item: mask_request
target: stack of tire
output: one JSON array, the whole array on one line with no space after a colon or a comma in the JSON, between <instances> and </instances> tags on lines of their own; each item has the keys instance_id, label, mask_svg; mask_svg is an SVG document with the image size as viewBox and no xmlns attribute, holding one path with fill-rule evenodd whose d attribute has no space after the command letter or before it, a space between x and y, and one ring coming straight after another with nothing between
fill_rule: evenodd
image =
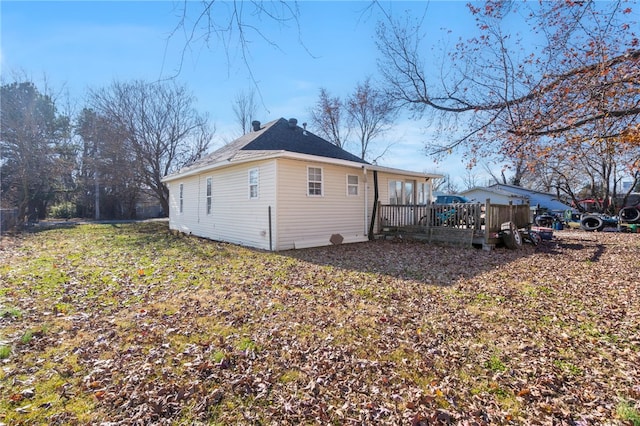
<instances>
[{"instance_id":1,"label":"stack of tire","mask_svg":"<svg viewBox=\"0 0 640 426\"><path fill-rule=\"evenodd\" d=\"M610 225L609 221L605 220L602 216L594 215L586 215L581 218L580 223L581 230L590 231L601 231L608 225ZM621 209L618 215L620 221L631 224L640 223L640 206L635 207L631 206L629 207L625 207Z\"/></svg>"},{"instance_id":2,"label":"stack of tire","mask_svg":"<svg viewBox=\"0 0 640 426\"><path fill-rule=\"evenodd\" d=\"M630 223L640 223L640 205L635 207L625 207L620 210L619 215L620 219L625 222Z\"/></svg>"},{"instance_id":3,"label":"stack of tire","mask_svg":"<svg viewBox=\"0 0 640 426\"><path fill-rule=\"evenodd\" d=\"M594 215L586 215L581 218L580 222L580 226L583 230L591 232L596 231L602 231L606 225L603 220L600 216Z\"/></svg>"}]
</instances>

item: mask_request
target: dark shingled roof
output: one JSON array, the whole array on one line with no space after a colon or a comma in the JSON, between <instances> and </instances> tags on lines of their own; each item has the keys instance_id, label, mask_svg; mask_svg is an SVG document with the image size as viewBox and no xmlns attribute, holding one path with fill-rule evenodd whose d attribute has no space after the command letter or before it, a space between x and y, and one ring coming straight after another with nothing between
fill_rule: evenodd
<instances>
[{"instance_id":1,"label":"dark shingled roof","mask_svg":"<svg viewBox=\"0 0 640 426\"><path fill-rule=\"evenodd\" d=\"M263 133L242 147L241 150L281 150L298 153L351 161L369 165L369 163L314 134L305 130L298 126L292 127L287 119L281 118L268 125Z\"/></svg>"},{"instance_id":2,"label":"dark shingled roof","mask_svg":"<svg viewBox=\"0 0 640 426\"><path fill-rule=\"evenodd\" d=\"M284 151L350 161L365 164L369 163L318 136L297 126L292 127L287 119L281 118L280 119L267 123L258 130L246 134L226 145L181 169L177 174L181 174L186 172L222 162L263 156L272 151Z\"/></svg>"}]
</instances>

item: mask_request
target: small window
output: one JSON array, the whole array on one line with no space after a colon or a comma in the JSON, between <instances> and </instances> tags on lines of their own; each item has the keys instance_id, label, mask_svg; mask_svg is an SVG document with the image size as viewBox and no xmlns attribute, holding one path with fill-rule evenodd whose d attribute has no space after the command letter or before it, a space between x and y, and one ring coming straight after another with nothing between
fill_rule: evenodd
<instances>
[{"instance_id":1,"label":"small window","mask_svg":"<svg viewBox=\"0 0 640 426\"><path fill-rule=\"evenodd\" d=\"M182 213L183 213L184 200L183 194L184 196L184 184L181 183L179 189L179 212Z\"/></svg>"},{"instance_id":2,"label":"small window","mask_svg":"<svg viewBox=\"0 0 640 426\"><path fill-rule=\"evenodd\" d=\"M347 195L350 196L357 196L358 194L358 176L356 175L348 175L347 178Z\"/></svg>"},{"instance_id":3,"label":"small window","mask_svg":"<svg viewBox=\"0 0 640 426\"><path fill-rule=\"evenodd\" d=\"M249 199L257 199L259 196L259 169L250 169L249 172Z\"/></svg>"},{"instance_id":4,"label":"small window","mask_svg":"<svg viewBox=\"0 0 640 426\"><path fill-rule=\"evenodd\" d=\"M206 213L207 215L211 214L212 204L212 178L208 177L206 181Z\"/></svg>"},{"instance_id":5,"label":"small window","mask_svg":"<svg viewBox=\"0 0 640 426\"><path fill-rule=\"evenodd\" d=\"M308 196L322 196L322 169L314 167L308 167Z\"/></svg>"}]
</instances>

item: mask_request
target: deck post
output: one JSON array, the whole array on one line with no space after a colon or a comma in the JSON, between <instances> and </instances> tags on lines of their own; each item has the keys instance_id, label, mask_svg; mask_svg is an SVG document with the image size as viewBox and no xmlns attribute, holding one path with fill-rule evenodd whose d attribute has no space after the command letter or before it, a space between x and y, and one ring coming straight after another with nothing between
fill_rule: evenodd
<instances>
[{"instance_id":1,"label":"deck post","mask_svg":"<svg viewBox=\"0 0 640 426\"><path fill-rule=\"evenodd\" d=\"M512 200L510 200L509 203L509 221L513 223L514 223L513 217L514 215L514 208Z\"/></svg>"},{"instance_id":2,"label":"deck post","mask_svg":"<svg viewBox=\"0 0 640 426\"><path fill-rule=\"evenodd\" d=\"M493 227L492 218L493 216L490 203L490 198L487 198L485 204L485 222L484 243L484 247L488 247L489 243L490 231Z\"/></svg>"}]
</instances>

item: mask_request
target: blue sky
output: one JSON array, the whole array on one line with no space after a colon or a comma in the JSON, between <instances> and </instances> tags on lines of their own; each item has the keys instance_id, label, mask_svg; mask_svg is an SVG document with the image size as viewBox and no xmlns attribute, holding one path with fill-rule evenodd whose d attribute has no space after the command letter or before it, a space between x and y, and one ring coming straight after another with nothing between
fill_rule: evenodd
<instances>
[{"instance_id":1,"label":"blue sky","mask_svg":"<svg viewBox=\"0 0 640 426\"><path fill-rule=\"evenodd\" d=\"M251 90L254 86L250 73L238 54L237 43L228 49L214 37L207 46L197 41L190 44L180 68L184 44L182 33L170 36L178 21L184 2L76 1L59 2L1 1L1 35L0 63L4 80L12 81L15 75L25 75L41 87L45 80L52 90L68 94L77 110L82 108L87 90L108 86L113 80L126 81L137 79L152 81L173 76L180 69L177 80L188 87L198 99L197 110L208 114L216 129L215 148L239 135L232 110L233 99L241 91ZM250 44L249 65L260 90L261 102L257 118L264 122L281 117L296 118L301 123L309 120L309 109L316 103L320 87L324 87L333 95L347 97L357 84L369 76L375 81L378 76L375 31L378 11L365 11L368 1L302 1L297 3L300 11L299 29L295 23L280 25L266 19L247 16L270 40L265 41L255 33L247 33ZM423 141L430 135L424 124L401 117L392 131L377 142L379 149L392 142L391 148L378 164L410 170L446 173L462 177L466 173L461 159L451 158L437 164L423 152ZM429 39L440 46L451 45L475 24L466 9L464 1L400 2L381 3L397 14L407 10L421 16L427 7L426 21ZM195 11L200 2L187 2L188 8ZM239 2L245 7L250 11L250 4ZM463 189L461 179L457 185Z\"/></svg>"}]
</instances>

